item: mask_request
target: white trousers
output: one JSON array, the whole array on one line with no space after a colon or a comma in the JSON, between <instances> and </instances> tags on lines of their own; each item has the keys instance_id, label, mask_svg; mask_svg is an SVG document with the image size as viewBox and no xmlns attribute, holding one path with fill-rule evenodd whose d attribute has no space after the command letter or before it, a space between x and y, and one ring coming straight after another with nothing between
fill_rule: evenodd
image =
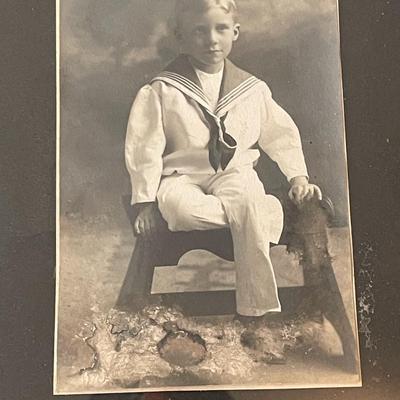
<instances>
[{"instance_id":1,"label":"white trousers","mask_svg":"<svg viewBox=\"0 0 400 400\"><path fill-rule=\"evenodd\" d=\"M283 226L283 212L279 200L270 195L266 195L262 184L252 166L245 166L224 171L211 175L186 175L174 174L163 178L157 195L160 211L171 231L208 230L229 227L232 233L236 274L236 293L237 313L246 316L260 316L268 312L281 310L275 277L269 254L270 242L277 243L281 234Z\"/></svg>"}]
</instances>

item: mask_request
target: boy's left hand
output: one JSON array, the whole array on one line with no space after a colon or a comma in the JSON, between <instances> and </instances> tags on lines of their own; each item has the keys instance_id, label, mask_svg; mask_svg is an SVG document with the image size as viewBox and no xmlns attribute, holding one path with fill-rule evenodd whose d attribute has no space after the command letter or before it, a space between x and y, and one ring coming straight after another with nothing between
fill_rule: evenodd
<instances>
[{"instance_id":1,"label":"boy's left hand","mask_svg":"<svg viewBox=\"0 0 400 400\"><path fill-rule=\"evenodd\" d=\"M289 197L296 205L300 205L304 200L309 200L316 196L317 196L318 200L322 200L322 193L319 187L313 184L309 183L307 177L297 177L293 178L290 182L291 186L289 193Z\"/></svg>"}]
</instances>

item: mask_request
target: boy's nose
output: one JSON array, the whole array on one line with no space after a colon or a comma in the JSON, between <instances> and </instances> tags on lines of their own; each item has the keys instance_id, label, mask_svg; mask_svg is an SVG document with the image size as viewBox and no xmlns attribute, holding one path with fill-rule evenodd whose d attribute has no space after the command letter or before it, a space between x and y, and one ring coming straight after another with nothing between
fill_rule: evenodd
<instances>
[{"instance_id":1,"label":"boy's nose","mask_svg":"<svg viewBox=\"0 0 400 400\"><path fill-rule=\"evenodd\" d=\"M211 44L216 44L218 41L217 37L217 33L213 30L209 32L208 38L208 42Z\"/></svg>"}]
</instances>

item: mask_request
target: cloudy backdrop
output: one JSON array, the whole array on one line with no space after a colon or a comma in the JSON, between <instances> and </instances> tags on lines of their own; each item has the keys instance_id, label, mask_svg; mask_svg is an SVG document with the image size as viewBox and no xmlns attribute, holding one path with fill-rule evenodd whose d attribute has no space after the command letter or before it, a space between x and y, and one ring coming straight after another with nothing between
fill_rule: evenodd
<instances>
[{"instance_id":1,"label":"cloudy backdrop","mask_svg":"<svg viewBox=\"0 0 400 400\"><path fill-rule=\"evenodd\" d=\"M124 214L120 204L121 195L131 193L123 159L125 131L130 107L138 88L145 83L176 55L178 50L170 32L173 0L61 0L61 182L62 214L87 219L101 216L110 217L117 223L123 220ZM335 0L237 0L240 11L241 35L230 58L236 63L268 82L276 99L293 117L300 129L311 178L332 198L342 219L347 217L346 176L341 99L338 20ZM263 177L273 187L285 181L265 159L262 164L267 169Z\"/></svg>"}]
</instances>

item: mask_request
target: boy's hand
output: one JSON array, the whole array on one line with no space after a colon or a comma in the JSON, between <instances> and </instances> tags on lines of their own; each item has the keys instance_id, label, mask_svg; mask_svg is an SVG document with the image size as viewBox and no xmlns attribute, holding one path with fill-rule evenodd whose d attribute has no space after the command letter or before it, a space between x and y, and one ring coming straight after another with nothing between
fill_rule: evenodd
<instances>
[{"instance_id":1,"label":"boy's hand","mask_svg":"<svg viewBox=\"0 0 400 400\"><path fill-rule=\"evenodd\" d=\"M289 192L289 197L296 205L300 205L304 200L309 200L316 196L317 196L318 200L322 200L322 193L319 187L313 184L309 183L307 178L300 176L301 177L296 177L291 180L290 183L292 186Z\"/></svg>"},{"instance_id":2,"label":"boy's hand","mask_svg":"<svg viewBox=\"0 0 400 400\"><path fill-rule=\"evenodd\" d=\"M165 222L162 218L157 206L155 202L151 202L147 203L141 203L134 205L139 209L137 217L134 224L134 231L135 235L140 235L148 238L157 232L158 232Z\"/></svg>"}]
</instances>

